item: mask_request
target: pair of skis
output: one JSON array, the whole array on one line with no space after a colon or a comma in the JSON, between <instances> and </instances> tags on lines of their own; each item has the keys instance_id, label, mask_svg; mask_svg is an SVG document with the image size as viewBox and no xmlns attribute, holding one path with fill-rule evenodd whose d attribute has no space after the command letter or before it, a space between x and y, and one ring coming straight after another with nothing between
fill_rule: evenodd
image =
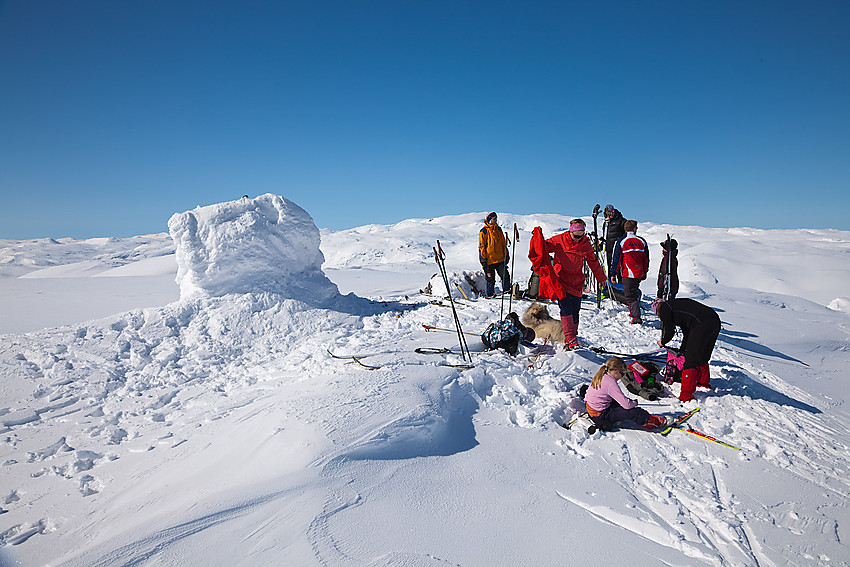
<instances>
[{"instance_id":1,"label":"pair of skis","mask_svg":"<svg viewBox=\"0 0 850 567\"><path fill-rule=\"evenodd\" d=\"M662 436L666 436L670 431L675 430L691 434L705 440L739 451L742 450L736 446L699 431L695 430L689 426L683 424L692 416L701 409L697 407L675 419L669 426L659 432ZM561 425L567 430L582 417L587 415L583 413L578 413L569 423ZM588 433L592 435L599 428L594 424L588 428Z\"/></svg>"},{"instance_id":2,"label":"pair of skis","mask_svg":"<svg viewBox=\"0 0 850 567\"><path fill-rule=\"evenodd\" d=\"M700 408L696 407L678 418L669 426L659 433L666 436L670 431L675 430L691 434L705 440L739 451L742 450L736 446L699 431L695 430L688 425L683 425L690 417L700 410Z\"/></svg>"}]
</instances>

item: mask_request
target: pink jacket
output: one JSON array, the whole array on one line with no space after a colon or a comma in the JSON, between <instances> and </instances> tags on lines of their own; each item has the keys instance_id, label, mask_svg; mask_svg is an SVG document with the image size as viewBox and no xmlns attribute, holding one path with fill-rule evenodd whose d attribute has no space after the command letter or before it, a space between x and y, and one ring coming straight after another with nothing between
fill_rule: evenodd
<instances>
[{"instance_id":1,"label":"pink jacket","mask_svg":"<svg viewBox=\"0 0 850 567\"><path fill-rule=\"evenodd\" d=\"M592 408L597 411L601 412L609 407L612 399L616 401L625 409L632 409L638 405L637 401L626 397L623 393L614 377L606 372L598 389L588 388L585 394L585 402Z\"/></svg>"}]
</instances>

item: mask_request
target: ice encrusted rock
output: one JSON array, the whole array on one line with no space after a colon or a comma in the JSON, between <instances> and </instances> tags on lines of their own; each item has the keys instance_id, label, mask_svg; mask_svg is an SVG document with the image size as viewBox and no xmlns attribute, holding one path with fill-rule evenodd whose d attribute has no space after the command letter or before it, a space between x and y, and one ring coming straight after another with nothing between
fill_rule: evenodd
<instances>
[{"instance_id":1,"label":"ice encrusted rock","mask_svg":"<svg viewBox=\"0 0 850 567\"><path fill-rule=\"evenodd\" d=\"M284 297L316 303L323 303L339 296L338 288L326 277L321 268L324 258L320 248L320 232L307 212L292 201L274 194L265 194L252 199L245 197L239 200L201 207L173 215L168 222L170 234L175 243L178 268L176 280L180 288L181 299L200 297L218 297L233 293L275 293Z\"/></svg>"}]
</instances>

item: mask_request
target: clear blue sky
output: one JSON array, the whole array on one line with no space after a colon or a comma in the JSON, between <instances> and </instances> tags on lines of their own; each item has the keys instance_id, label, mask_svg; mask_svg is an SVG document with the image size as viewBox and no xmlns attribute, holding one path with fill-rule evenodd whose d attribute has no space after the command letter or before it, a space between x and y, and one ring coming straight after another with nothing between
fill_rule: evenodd
<instances>
[{"instance_id":1,"label":"clear blue sky","mask_svg":"<svg viewBox=\"0 0 850 567\"><path fill-rule=\"evenodd\" d=\"M538 212L587 215L595 203L614 203L627 218L684 225L850 228L850 2L824 1L407 0L363 1L0 0L0 238L123 236L165 231L170 214L204 205L273 191L305 207L319 226L334 229L475 211Z\"/></svg>"}]
</instances>

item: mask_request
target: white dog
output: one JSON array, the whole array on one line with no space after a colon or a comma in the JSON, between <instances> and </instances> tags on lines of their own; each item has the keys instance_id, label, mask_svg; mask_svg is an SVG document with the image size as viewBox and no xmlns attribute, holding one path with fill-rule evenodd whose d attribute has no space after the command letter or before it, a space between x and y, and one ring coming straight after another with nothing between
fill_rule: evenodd
<instances>
[{"instance_id":1,"label":"white dog","mask_svg":"<svg viewBox=\"0 0 850 567\"><path fill-rule=\"evenodd\" d=\"M561 322L551 317L546 306L536 302L531 304L525 312L522 318L523 325L530 327L535 331L535 337L545 339L548 337L552 342L559 343L563 343L565 339Z\"/></svg>"}]
</instances>

